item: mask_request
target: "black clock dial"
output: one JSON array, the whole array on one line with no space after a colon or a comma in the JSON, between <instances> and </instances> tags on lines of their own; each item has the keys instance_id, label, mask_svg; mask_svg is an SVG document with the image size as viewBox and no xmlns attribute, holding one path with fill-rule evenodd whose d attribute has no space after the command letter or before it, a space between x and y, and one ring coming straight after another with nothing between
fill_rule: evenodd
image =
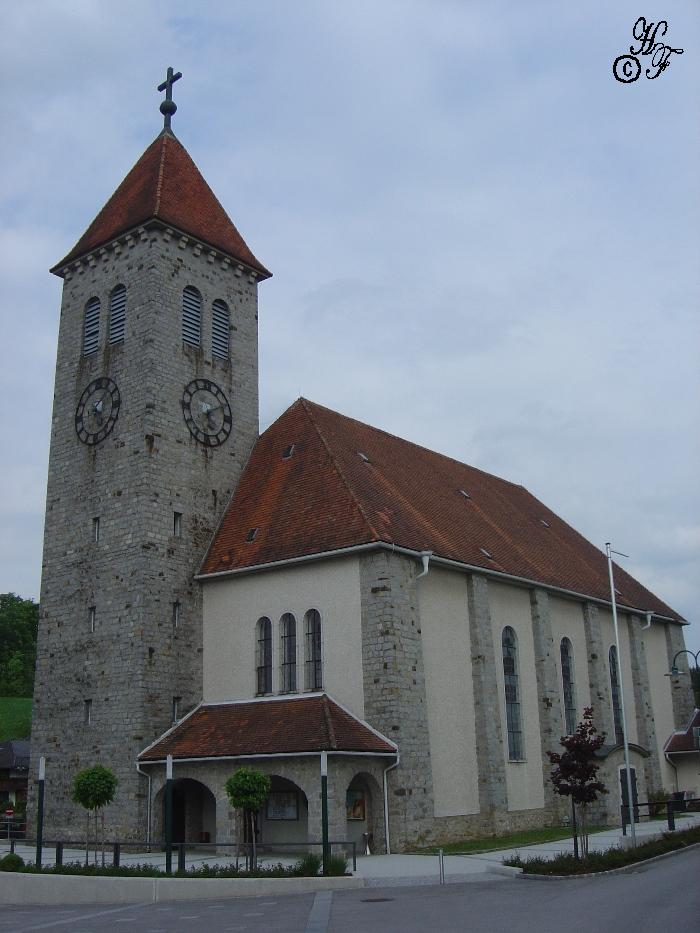
<instances>
[{"instance_id":1,"label":"black clock dial","mask_svg":"<svg viewBox=\"0 0 700 933\"><path fill-rule=\"evenodd\" d=\"M214 383L205 379L195 379L186 386L183 393L182 402L183 415L188 428L195 439L203 445L213 447L221 445L228 437L232 428L232 418L230 406L224 392Z\"/></svg>"},{"instance_id":2,"label":"black clock dial","mask_svg":"<svg viewBox=\"0 0 700 933\"><path fill-rule=\"evenodd\" d=\"M114 381L106 377L101 377L94 380L86 387L81 396L75 414L75 427L77 435L82 442L89 445L96 445L106 438L112 430L119 414L121 399L119 389Z\"/></svg>"}]
</instances>

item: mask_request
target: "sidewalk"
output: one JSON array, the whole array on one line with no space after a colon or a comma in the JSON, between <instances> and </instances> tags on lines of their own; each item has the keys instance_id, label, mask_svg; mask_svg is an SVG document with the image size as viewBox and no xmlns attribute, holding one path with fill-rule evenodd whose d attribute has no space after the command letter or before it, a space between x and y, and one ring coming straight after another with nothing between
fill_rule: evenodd
<instances>
[{"instance_id":1,"label":"sidewalk","mask_svg":"<svg viewBox=\"0 0 700 933\"><path fill-rule=\"evenodd\" d=\"M573 839L564 839L554 842L541 843L471 855L444 855L445 880L449 883L477 881L497 881L512 876L512 871L502 865L503 859L518 854L526 858L533 856L551 858L562 852L573 852ZM382 855L358 856L356 876L362 878L367 886L382 886L406 884L433 884L439 882L439 858L435 855ZM620 845L622 834L619 827L590 835L589 845L590 851L603 851L611 847ZM121 865L146 863L165 868L165 853L159 850L148 853L121 853ZM226 865L235 862L233 858L213 852L198 854L187 851L187 867L205 863ZM639 842L659 835L668 829L665 819L636 824L636 834ZM700 825L700 813L680 814L676 814L676 829L681 830ZM269 854L260 859L262 864L292 864L297 859L282 855ZM73 848L64 850L63 862L84 861L84 849ZM14 850L26 861L34 861L35 848L17 843ZM43 865L54 864L54 849L48 845L43 852ZM9 850L9 843L4 840L0 842L0 857ZM111 862L111 849L106 850L106 863Z\"/></svg>"}]
</instances>

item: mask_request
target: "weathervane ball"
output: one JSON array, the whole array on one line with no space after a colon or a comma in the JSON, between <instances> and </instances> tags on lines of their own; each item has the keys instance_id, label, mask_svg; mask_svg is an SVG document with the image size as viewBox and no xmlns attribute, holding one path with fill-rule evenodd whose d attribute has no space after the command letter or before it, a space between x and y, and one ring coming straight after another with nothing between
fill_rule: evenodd
<instances>
[{"instance_id":1,"label":"weathervane ball","mask_svg":"<svg viewBox=\"0 0 700 933\"><path fill-rule=\"evenodd\" d=\"M165 116L172 115L177 111L177 106L174 101L170 100L165 100L160 103L160 112Z\"/></svg>"}]
</instances>

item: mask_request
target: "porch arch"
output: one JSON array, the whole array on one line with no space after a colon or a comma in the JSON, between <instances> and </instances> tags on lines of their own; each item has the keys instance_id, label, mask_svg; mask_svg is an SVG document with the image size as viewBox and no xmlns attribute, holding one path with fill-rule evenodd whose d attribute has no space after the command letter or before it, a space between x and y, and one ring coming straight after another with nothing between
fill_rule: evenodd
<instances>
[{"instance_id":1,"label":"porch arch","mask_svg":"<svg viewBox=\"0 0 700 933\"><path fill-rule=\"evenodd\" d=\"M372 853L383 851L384 843L383 810L383 796L381 788L375 777L367 772L357 772L348 783L346 790L346 839L357 844L357 853L364 853L364 834L370 834L370 844Z\"/></svg>"},{"instance_id":2,"label":"porch arch","mask_svg":"<svg viewBox=\"0 0 700 933\"><path fill-rule=\"evenodd\" d=\"M173 781L173 843L216 843L216 798L210 789L202 782L189 778L181 778ZM155 796L153 809L154 815L154 838L159 841L165 838L165 790L163 786Z\"/></svg>"}]
</instances>

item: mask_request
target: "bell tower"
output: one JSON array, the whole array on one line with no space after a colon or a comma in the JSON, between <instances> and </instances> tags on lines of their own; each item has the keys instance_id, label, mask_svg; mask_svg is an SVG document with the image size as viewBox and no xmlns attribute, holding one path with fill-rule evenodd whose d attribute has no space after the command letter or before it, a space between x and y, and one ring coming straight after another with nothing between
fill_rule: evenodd
<instances>
[{"instance_id":1,"label":"bell tower","mask_svg":"<svg viewBox=\"0 0 700 933\"><path fill-rule=\"evenodd\" d=\"M120 781L109 815L110 832L125 838L146 838L146 779L136 772L136 754L202 699L202 603L195 574L258 434L257 285L271 274L256 259L171 128L173 83L181 76L169 69L161 105L165 125L74 247L51 271L63 279L48 479L32 743L32 776L41 755L46 756L46 835L74 834L79 810L69 797L74 773L99 762L113 770Z\"/></svg>"}]
</instances>

